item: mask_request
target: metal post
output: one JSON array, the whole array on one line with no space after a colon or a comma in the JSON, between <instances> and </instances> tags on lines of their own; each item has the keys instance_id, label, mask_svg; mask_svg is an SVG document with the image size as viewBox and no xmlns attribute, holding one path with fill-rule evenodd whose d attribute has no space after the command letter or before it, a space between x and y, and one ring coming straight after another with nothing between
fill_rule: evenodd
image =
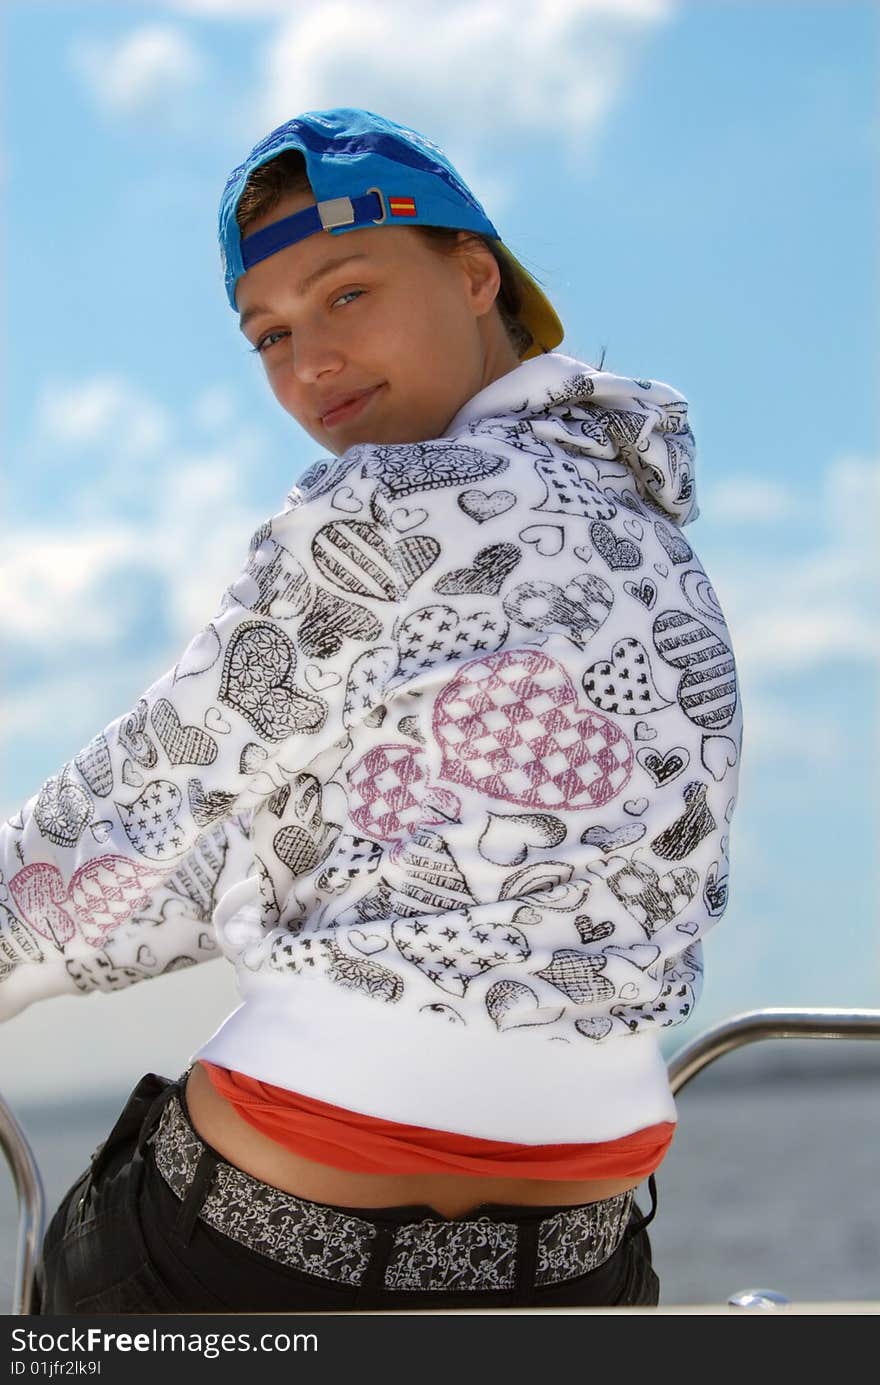
<instances>
[{"instance_id":1,"label":"metal post","mask_svg":"<svg viewBox=\"0 0 880 1385\"><path fill-rule=\"evenodd\" d=\"M12 1313L25 1316L31 1312L35 1269L39 1256L44 1232L45 1198L41 1176L31 1147L24 1132L5 1101L0 1095L0 1146L12 1173L18 1198L19 1216L15 1282Z\"/></svg>"}]
</instances>

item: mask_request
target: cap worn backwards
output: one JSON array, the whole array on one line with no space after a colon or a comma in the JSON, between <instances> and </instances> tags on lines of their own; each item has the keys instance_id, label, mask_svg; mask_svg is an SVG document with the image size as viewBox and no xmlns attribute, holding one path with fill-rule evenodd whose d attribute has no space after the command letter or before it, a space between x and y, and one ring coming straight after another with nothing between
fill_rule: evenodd
<instances>
[{"instance_id":1,"label":"cap worn backwards","mask_svg":"<svg viewBox=\"0 0 880 1385\"><path fill-rule=\"evenodd\" d=\"M551 350L563 340L563 325L541 288L504 244L485 211L441 149L418 132L361 108L339 108L304 113L271 131L229 175L221 199L218 230L228 301L237 312L236 289L238 279L259 261L321 230L334 234L371 226L436 226L481 233L497 242L497 248L520 281L523 299L517 317L532 335L533 345L523 359ZM252 171L291 148L302 152L316 204L243 237L237 224L236 209Z\"/></svg>"}]
</instances>

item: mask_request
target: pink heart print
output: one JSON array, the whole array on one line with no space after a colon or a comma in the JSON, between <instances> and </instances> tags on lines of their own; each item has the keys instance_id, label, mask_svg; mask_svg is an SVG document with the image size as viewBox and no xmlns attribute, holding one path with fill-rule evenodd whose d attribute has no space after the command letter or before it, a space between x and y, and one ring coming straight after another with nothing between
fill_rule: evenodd
<instances>
[{"instance_id":1,"label":"pink heart print","mask_svg":"<svg viewBox=\"0 0 880 1385\"><path fill-rule=\"evenodd\" d=\"M118 856L105 856L88 862L77 870L66 887L61 872L53 865L42 862L28 864L9 881L10 890L27 922L39 935L62 945L73 937L78 923L85 940L95 947L102 946L106 936L140 907L146 907L152 890L166 877L167 869L158 871Z\"/></svg>"},{"instance_id":2,"label":"pink heart print","mask_svg":"<svg viewBox=\"0 0 880 1385\"><path fill-rule=\"evenodd\" d=\"M461 806L456 795L445 789L427 783L428 770L425 753L421 748L402 744L389 744L375 747L353 766L348 775L351 817L366 836L386 840L407 836L417 824L440 824L458 816Z\"/></svg>"},{"instance_id":3,"label":"pink heart print","mask_svg":"<svg viewBox=\"0 0 880 1385\"><path fill-rule=\"evenodd\" d=\"M562 665L536 650L503 651L469 662L441 692L435 703L433 729L443 753L442 777L507 802L535 808L570 809L603 805L623 790L631 775L634 761L633 746L614 722L590 709L578 707L574 685Z\"/></svg>"}]
</instances>

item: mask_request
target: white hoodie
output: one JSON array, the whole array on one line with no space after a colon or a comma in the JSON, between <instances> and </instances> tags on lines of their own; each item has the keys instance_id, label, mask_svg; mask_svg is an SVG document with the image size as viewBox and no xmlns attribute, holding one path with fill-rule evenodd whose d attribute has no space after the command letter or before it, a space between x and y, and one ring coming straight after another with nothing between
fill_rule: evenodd
<instances>
[{"instance_id":1,"label":"white hoodie","mask_svg":"<svg viewBox=\"0 0 880 1385\"><path fill-rule=\"evenodd\" d=\"M741 751L741 716L730 637L710 580L680 528L696 517L693 440L683 396L662 382L631 380L552 352L524 363L469 400L439 440L358 447L313 465L251 541L246 567L176 663L0 828L0 1016L50 994L112 989L223 954L234 964L241 1003L195 1055L273 1084L376 1117L491 1139L537 1144L612 1140L675 1117L658 1032L690 1015L702 983L701 939L726 908L729 834Z\"/></svg>"}]
</instances>

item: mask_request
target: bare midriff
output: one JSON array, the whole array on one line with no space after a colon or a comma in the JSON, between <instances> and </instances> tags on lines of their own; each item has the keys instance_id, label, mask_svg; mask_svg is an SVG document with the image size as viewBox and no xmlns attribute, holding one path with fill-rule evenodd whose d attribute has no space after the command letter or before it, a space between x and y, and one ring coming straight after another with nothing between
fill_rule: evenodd
<instances>
[{"instance_id":1,"label":"bare midriff","mask_svg":"<svg viewBox=\"0 0 880 1385\"><path fill-rule=\"evenodd\" d=\"M188 1077L185 1093L190 1119L198 1134L231 1164L270 1185L309 1200L337 1206L371 1208L416 1204L428 1205L444 1217L458 1217L487 1202L541 1206L573 1206L600 1200L637 1186L642 1179L629 1177L579 1181L561 1181L452 1174L377 1174L353 1172L312 1161L294 1153L248 1124L215 1088L204 1068L196 1061Z\"/></svg>"}]
</instances>

